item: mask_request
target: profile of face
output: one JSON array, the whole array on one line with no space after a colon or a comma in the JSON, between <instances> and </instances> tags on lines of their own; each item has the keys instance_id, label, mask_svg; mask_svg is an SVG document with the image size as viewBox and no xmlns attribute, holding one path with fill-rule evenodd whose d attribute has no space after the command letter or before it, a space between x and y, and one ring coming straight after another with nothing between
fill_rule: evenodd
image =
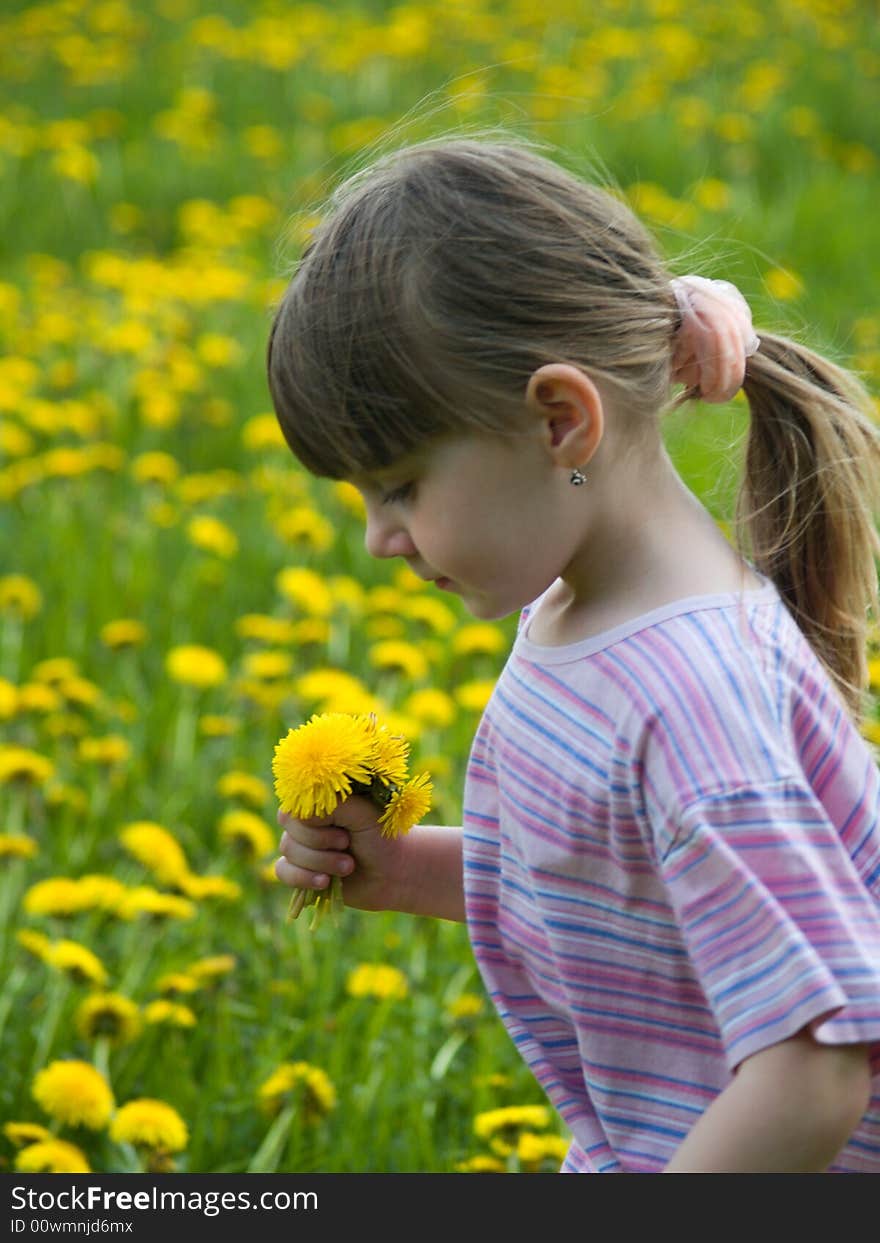
<instances>
[{"instance_id":1,"label":"profile of face","mask_svg":"<svg viewBox=\"0 0 880 1243\"><path fill-rule=\"evenodd\" d=\"M516 437L467 432L443 440L381 472L352 479L366 503L366 549L376 558L402 557L418 576L460 596L470 613L479 619L496 619L510 615L538 597L562 573L584 531L576 496L584 490L570 487L571 469L587 464L602 437L601 403L594 387L580 371L560 364L541 368L530 381L526 404L531 416Z\"/></svg>"}]
</instances>

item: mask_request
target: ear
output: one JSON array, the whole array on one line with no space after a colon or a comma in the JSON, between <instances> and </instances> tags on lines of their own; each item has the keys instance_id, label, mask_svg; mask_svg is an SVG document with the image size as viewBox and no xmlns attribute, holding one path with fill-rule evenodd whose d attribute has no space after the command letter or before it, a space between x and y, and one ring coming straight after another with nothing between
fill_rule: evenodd
<instances>
[{"instance_id":1,"label":"ear","mask_svg":"<svg viewBox=\"0 0 880 1243\"><path fill-rule=\"evenodd\" d=\"M542 439L554 462L565 469L582 468L595 454L604 433L604 409L601 395L595 383L582 371L572 364L544 364L530 378L526 392L526 407L540 420Z\"/></svg>"}]
</instances>

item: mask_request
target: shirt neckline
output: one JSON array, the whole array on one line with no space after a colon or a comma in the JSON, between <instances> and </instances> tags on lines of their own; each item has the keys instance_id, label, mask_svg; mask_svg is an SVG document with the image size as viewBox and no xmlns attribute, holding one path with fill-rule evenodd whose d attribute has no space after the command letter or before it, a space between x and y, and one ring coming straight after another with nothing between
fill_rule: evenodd
<instances>
[{"instance_id":1,"label":"shirt neckline","mask_svg":"<svg viewBox=\"0 0 880 1243\"><path fill-rule=\"evenodd\" d=\"M571 662L594 654L638 633L677 616L700 611L769 603L780 599L773 581L765 577L762 586L755 589L689 596L670 602L596 634L570 644L547 646L534 643L527 636L535 610L543 598L539 597L530 607L529 614L515 638L512 651L534 664L557 664Z\"/></svg>"}]
</instances>

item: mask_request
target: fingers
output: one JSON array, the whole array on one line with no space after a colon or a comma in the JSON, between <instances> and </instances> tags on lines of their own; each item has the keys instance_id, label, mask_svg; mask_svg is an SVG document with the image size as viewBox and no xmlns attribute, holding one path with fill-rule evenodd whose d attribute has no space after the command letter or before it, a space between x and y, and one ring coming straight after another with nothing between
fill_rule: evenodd
<instances>
[{"instance_id":1,"label":"fingers","mask_svg":"<svg viewBox=\"0 0 880 1243\"><path fill-rule=\"evenodd\" d=\"M317 825L285 816L283 822L286 826L279 843L280 856L275 865L275 875L284 883L293 887L314 888L318 889L326 887L332 875L348 876L356 865L350 854L346 853L351 839L346 831L333 826Z\"/></svg>"}]
</instances>

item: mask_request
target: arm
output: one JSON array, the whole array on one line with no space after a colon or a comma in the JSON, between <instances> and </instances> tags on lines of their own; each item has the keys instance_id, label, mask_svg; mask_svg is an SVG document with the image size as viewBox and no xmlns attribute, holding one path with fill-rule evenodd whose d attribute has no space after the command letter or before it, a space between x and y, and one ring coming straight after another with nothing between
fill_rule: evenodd
<instances>
[{"instance_id":1,"label":"arm","mask_svg":"<svg viewBox=\"0 0 880 1243\"><path fill-rule=\"evenodd\" d=\"M844 1146L866 1110L871 1091L866 1045L820 1045L805 1029L793 1037L745 1059L733 1079L701 1117L665 1168L667 1173L704 1172L824 1172Z\"/></svg>"}]
</instances>

